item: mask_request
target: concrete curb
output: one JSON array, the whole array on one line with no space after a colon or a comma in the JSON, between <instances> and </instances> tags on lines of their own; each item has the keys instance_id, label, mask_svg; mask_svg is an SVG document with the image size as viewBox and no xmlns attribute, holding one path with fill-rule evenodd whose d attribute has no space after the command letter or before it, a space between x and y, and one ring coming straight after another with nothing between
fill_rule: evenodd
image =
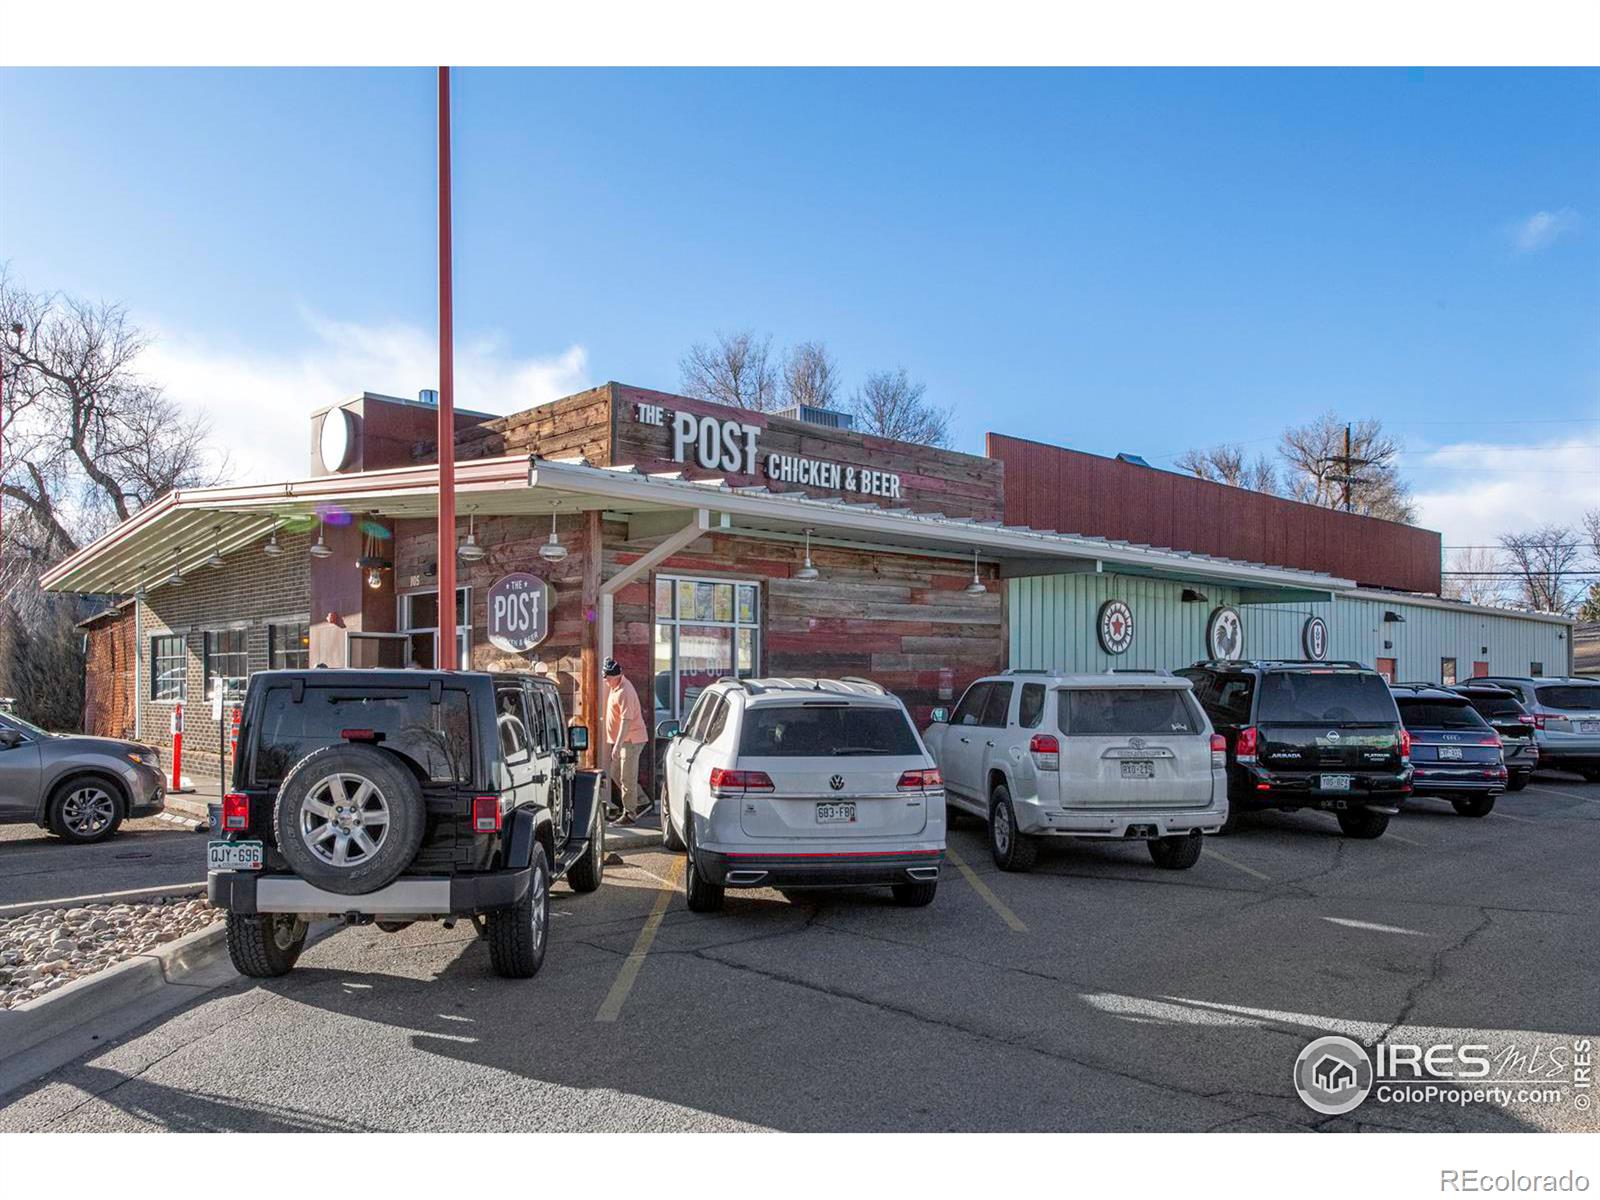
<instances>
[{"instance_id":1,"label":"concrete curb","mask_svg":"<svg viewBox=\"0 0 1600 1200\"><path fill-rule=\"evenodd\" d=\"M0 1046L5 1047L1 1058L14 1056L96 1019L103 1014L175 984L226 957L225 924L221 922L125 960L12 1009L0 1011Z\"/></svg>"}]
</instances>

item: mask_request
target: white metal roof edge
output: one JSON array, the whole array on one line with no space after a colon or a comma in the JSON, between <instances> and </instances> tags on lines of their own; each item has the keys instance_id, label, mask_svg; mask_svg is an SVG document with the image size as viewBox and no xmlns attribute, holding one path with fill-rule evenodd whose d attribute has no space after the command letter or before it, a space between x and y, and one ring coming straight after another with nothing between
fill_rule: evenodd
<instances>
[{"instance_id":1,"label":"white metal roof edge","mask_svg":"<svg viewBox=\"0 0 1600 1200\"><path fill-rule=\"evenodd\" d=\"M1418 593L1407 593L1357 587L1349 593L1349 597L1399 605L1419 606L1484 617L1507 617L1576 626L1576 618L1562 614L1479 605Z\"/></svg>"}]
</instances>

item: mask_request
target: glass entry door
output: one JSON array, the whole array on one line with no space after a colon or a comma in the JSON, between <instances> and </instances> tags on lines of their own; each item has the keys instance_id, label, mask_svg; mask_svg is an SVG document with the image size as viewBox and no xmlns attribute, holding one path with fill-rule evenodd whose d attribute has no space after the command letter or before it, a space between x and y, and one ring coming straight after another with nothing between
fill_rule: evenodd
<instances>
[{"instance_id":1,"label":"glass entry door","mask_svg":"<svg viewBox=\"0 0 1600 1200\"><path fill-rule=\"evenodd\" d=\"M654 673L654 724L670 719L682 720L705 687L726 676L751 676L758 670L760 647L760 588L755 583L661 575L655 580Z\"/></svg>"}]
</instances>

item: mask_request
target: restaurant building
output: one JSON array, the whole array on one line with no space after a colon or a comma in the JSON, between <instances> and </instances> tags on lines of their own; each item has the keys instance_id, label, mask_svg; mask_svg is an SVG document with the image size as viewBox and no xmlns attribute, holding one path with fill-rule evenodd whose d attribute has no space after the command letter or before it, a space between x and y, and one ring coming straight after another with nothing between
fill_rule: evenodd
<instances>
[{"instance_id":1,"label":"restaurant building","mask_svg":"<svg viewBox=\"0 0 1600 1200\"><path fill-rule=\"evenodd\" d=\"M1084 671L1179 667L1205 657L1351 658L1376 665L1397 679L1451 680L1481 673L1566 672L1573 628L1565 618L1471 607L1439 599L1440 536L1429 531L1282 500L1151 468L1126 455L1114 460L992 434L981 456L862 435L841 414L818 410L762 415L612 382L509 417L457 411L457 539L458 629L438 630L435 406L371 393L311 415L308 473L292 482L175 491L53 569L44 581L52 590L127 597L85 623L89 660L87 728L167 744L175 706L184 703L185 758L194 774L215 772L220 734L208 697L237 698L252 671L287 666L431 667L439 663L546 671L558 680L570 713L594 727L601 661L613 655L661 719L682 716L702 688L724 675L863 676L900 695L921 725L976 677L1012 666Z\"/></svg>"}]
</instances>

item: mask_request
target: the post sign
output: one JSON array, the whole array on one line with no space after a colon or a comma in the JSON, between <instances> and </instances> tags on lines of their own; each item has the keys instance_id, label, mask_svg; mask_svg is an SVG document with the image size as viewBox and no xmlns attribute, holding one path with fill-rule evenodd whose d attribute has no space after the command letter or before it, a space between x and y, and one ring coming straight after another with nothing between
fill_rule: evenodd
<instances>
[{"instance_id":1,"label":"the post sign","mask_svg":"<svg viewBox=\"0 0 1600 1200\"><path fill-rule=\"evenodd\" d=\"M1302 629L1302 646L1307 660L1318 661L1325 659L1328 647L1328 629L1324 620L1317 616L1311 616L1305 622Z\"/></svg>"},{"instance_id":2,"label":"the post sign","mask_svg":"<svg viewBox=\"0 0 1600 1200\"><path fill-rule=\"evenodd\" d=\"M549 634L550 590L545 580L531 573L515 572L502 577L491 586L487 595L489 643L502 650L513 653L522 653L542 643Z\"/></svg>"}]
</instances>

